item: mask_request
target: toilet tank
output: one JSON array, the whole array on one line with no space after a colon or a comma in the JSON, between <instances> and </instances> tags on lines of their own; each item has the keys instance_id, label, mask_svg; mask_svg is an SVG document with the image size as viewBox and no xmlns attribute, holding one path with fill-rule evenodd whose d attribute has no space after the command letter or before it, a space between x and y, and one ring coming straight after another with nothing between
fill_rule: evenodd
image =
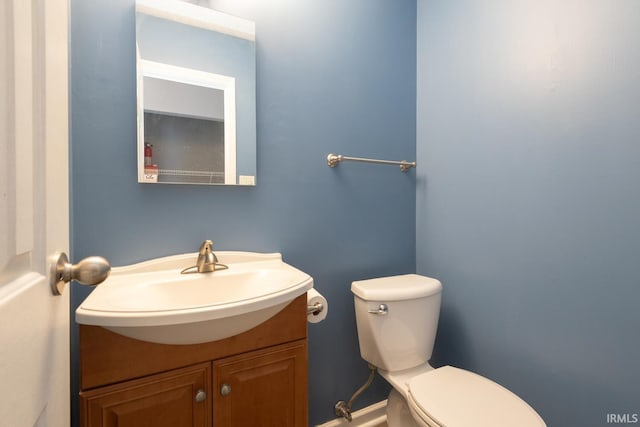
<instances>
[{"instance_id":1,"label":"toilet tank","mask_svg":"<svg viewBox=\"0 0 640 427\"><path fill-rule=\"evenodd\" d=\"M427 362L431 357L437 329L440 309L442 284L436 279L414 274L403 275L372 279L353 282L351 287L354 297L359 344L362 358L379 368L388 371L397 371L412 368Z\"/></svg>"}]
</instances>

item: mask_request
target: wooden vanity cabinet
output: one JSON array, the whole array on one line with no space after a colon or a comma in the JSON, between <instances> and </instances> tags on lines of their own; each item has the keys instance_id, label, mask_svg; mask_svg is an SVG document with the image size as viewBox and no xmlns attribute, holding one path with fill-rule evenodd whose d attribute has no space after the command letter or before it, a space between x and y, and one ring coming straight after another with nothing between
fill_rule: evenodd
<instances>
[{"instance_id":1,"label":"wooden vanity cabinet","mask_svg":"<svg viewBox=\"0 0 640 427\"><path fill-rule=\"evenodd\" d=\"M306 325L306 295L302 295L266 322L240 335L209 343L189 345L169 345L149 343L128 338L99 327L80 325L80 388L81 426L86 427L208 427L214 425L218 427L306 427L308 419L308 365Z\"/></svg>"}]
</instances>

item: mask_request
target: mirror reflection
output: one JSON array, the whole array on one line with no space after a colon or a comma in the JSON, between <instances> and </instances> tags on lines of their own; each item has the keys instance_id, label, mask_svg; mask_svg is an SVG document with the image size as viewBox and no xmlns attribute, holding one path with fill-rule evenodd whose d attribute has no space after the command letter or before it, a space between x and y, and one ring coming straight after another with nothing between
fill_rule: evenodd
<instances>
[{"instance_id":1,"label":"mirror reflection","mask_svg":"<svg viewBox=\"0 0 640 427\"><path fill-rule=\"evenodd\" d=\"M255 113L255 44L253 23L192 4L170 0L136 0L136 24L138 91L138 171L139 182L194 184L228 184L255 185L256 154Z\"/></svg>"}]
</instances>

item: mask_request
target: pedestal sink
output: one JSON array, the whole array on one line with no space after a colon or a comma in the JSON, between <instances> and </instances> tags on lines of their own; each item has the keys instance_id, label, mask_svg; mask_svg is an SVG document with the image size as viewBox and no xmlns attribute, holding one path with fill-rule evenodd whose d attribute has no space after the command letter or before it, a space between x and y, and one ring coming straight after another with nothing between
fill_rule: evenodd
<instances>
[{"instance_id":1,"label":"pedestal sink","mask_svg":"<svg viewBox=\"0 0 640 427\"><path fill-rule=\"evenodd\" d=\"M76 311L76 321L81 324L100 326L122 335L144 341L167 344L192 344L218 340L242 333L262 323L280 311L291 301L313 287L313 279L307 274L284 262L280 253L267 254L250 252L216 251L219 262L227 265L229 269L206 273L181 274L182 270L194 265L198 253L169 256L122 267L113 268L110 277L96 288L85 300Z\"/></svg>"}]
</instances>

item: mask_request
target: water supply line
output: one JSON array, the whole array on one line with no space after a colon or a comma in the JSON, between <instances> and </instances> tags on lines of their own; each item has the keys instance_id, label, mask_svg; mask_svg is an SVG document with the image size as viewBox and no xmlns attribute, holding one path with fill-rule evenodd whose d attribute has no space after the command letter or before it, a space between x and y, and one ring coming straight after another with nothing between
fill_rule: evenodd
<instances>
[{"instance_id":1,"label":"water supply line","mask_svg":"<svg viewBox=\"0 0 640 427\"><path fill-rule=\"evenodd\" d=\"M352 405L357 397L369 387L373 381L377 368L373 365L369 363L368 367L370 371L369 376L366 382L355 392L346 404L345 401L341 400L336 403L334 407L336 416L345 418L348 422L352 422L352 416L351 411Z\"/></svg>"}]
</instances>

